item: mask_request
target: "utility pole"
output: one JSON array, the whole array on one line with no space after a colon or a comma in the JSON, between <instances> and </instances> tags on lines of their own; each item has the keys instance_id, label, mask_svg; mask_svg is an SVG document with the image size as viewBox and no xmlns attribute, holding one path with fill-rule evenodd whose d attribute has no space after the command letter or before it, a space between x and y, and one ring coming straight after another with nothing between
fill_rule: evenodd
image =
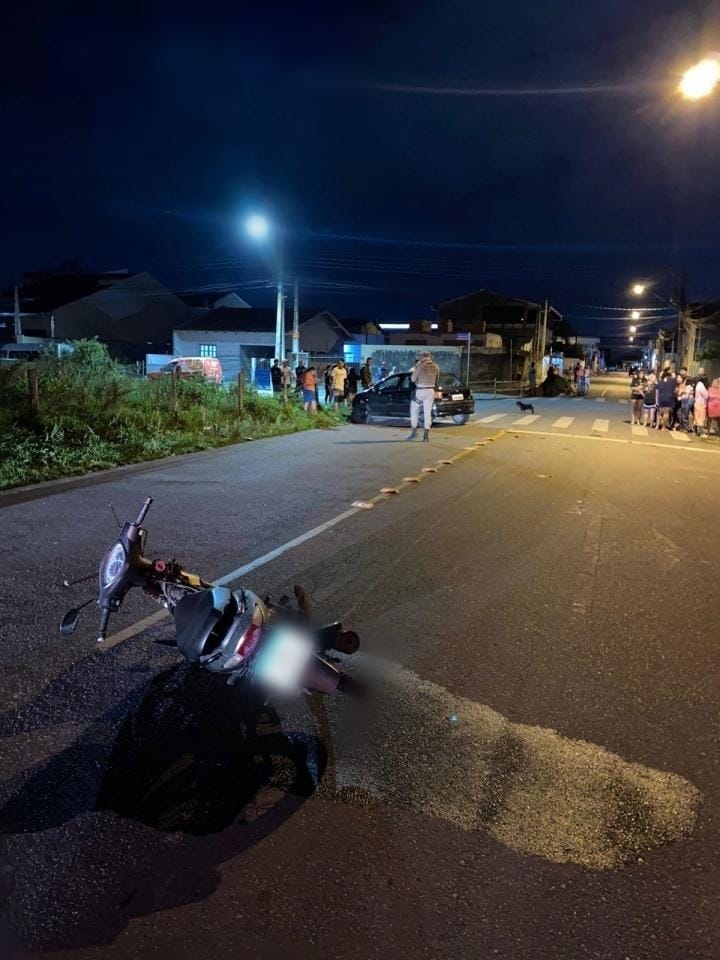
<instances>
[{"instance_id":1,"label":"utility pole","mask_svg":"<svg viewBox=\"0 0 720 960\"><path fill-rule=\"evenodd\" d=\"M300 344L299 339L299 301L298 282L295 278L294 285L293 318L292 343L292 362L293 370L297 368L299 361Z\"/></svg>"},{"instance_id":2,"label":"utility pole","mask_svg":"<svg viewBox=\"0 0 720 960\"><path fill-rule=\"evenodd\" d=\"M282 279L278 279L277 284L276 314L275 357L279 363L283 358L284 351L283 347L284 335L284 304L283 283Z\"/></svg>"},{"instance_id":3,"label":"utility pole","mask_svg":"<svg viewBox=\"0 0 720 960\"><path fill-rule=\"evenodd\" d=\"M543 324L542 341L541 340L542 346L540 358L541 372L542 376L542 363L546 354L547 340L547 331L549 308L549 299L546 298L544 306Z\"/></svg>"},{"instance_id":4,"label":"utility pole","mask_svg":"<svg viewBox=\"0 0 720 960\"><path fill-rule=\"evenodd\" d=\"M18 285L15 285L14 292L14 334L16 342L20 342L22 338L22 326L19 299L19 290Z\"/></svg>"},{"instance_id":5,"label":"utility pole","mask_svg":"<svg viewBox=\"0 0 720 960\"><path fill-rule=\"evenodd\" d=\"M284 304L283 276L284 272L284 230L280 230L277 253L278 269L276 311L275 357L279 363L285 358L285 337Z\"/></svg>"},{"instance_id":6,"label":"utility pole","mask_svg":"<svg viewBox=\"0 0 720 960\"><path fill-rule=\"evenodd\" d=\"M688 344L690 329L686 330L686 320L685 315L686 311L685 296L685 274L681 274L678 292L677 306L678 312L678 330L676 360L676 368L678 369L685 365L685 354L688 349Z\"/></svg>"}]
</instances>

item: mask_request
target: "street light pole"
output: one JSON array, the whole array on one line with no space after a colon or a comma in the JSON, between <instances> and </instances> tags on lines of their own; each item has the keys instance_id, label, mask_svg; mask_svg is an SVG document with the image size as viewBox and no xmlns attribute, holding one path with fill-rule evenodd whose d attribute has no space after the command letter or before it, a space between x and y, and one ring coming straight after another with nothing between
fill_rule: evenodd
<instances>
[{"instance_id":1,"label":"street light pole","mask_svg":"<svg viewBox=\"0 0 720 960\"><path fill-rule=\"evenodd\" d=\"M275 352L275 357L280 363L284 357L284 304L283 281L280 277L277 282L276 313Z\"/></svg>"},{"instance_id":2,"label":"street light pole","mask_svg":"<svg viewBox=\"0 0 720 960\"><path fill-rule=\"evenodd\" d=\"M295 278L294 285L293 320L292 341L292 354L293 370L299 365L299 353L300 349L299 336L299 303L298 282Z\"/></svg>"}]
</instances>

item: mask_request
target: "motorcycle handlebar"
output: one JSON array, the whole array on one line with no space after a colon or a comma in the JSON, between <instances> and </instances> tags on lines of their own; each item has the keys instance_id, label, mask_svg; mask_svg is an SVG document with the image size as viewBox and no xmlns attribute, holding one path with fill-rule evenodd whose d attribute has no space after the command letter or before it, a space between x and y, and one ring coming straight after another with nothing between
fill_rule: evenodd
<instances>
[{"instance_id":1,"label":"motorcycle handlebar","mask_svg":"<svg viewBox=\"0 0 720 960\"><path fill-rule=\"evenodd\" d=\"M101 610L101 614L99 631L97 641L99 643L103 642L106 638L106 634L111 611L108 607L103 607Z\"/></svg>"},{"instance_id":2,"label":"motorcycle handlebar","mask_svg":"<svg viewBox=\"0 0 720 960\"><path fill-rule=\"evenodd\" d=\"M135 526L140 526L142 523L153 501L153 497L148 497L144 502L139 514L135 522Z\"/></svg>"}]
</instances>

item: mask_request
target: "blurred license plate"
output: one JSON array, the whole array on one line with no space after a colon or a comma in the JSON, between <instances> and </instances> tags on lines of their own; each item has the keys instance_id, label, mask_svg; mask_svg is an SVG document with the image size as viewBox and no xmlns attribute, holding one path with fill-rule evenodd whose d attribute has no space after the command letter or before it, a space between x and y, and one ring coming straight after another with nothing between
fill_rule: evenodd
<instances>
[{"instance_id":1,"label":"blurred license plate","mask_svg":"<svg viewBox=\"0 0 720 960\"><path fill-rule=\"evenodd\" d=\"M464 400L464 395L462 394L452 394L451 399L454 401L459 401Z\"/></svg>"},{"instance_id":2,"label":"blurred license plate","mask_svg":"<svg viewBox=\"0 0 720 960\"><path fill-rule=\"evenodd\" d=\"M293 693L302 688L307 665L314 652L314 644L308 636L291 628L280 628L269 635L264 646L257 655L254 667L254 676L261 684L278 692Z\"/></svg>"}]
</instances>

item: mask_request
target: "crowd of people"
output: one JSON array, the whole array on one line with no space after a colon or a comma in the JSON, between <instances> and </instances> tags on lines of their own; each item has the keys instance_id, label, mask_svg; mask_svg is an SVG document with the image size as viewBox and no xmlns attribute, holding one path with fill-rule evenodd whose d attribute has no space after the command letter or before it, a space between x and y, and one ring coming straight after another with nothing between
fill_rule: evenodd
<instances>
[{"instance_id":1,"label":"crowd of people","mask_svg":"<svg viewBox=\"0 0 720 960\"><path fill-rule=\"evenodd\" d=\"M320 387L324 386L324 404L338 409L351 402L360 389L369 389L377 381L372 357L368 357L358 368L341 360L326 365L321 372L315 365L305 366L301 361L294 371L290 368L288 360L283 360L281 366L276 359L270 369L272 385L274 393L293 392L302 396L304 410L314 412L323 407L320 398ZM396 370L382 365L378 371L380 380Z\"/></svg>"},{"instance_id":2,"label":"crowd of people","mask_svg":"<svg viewBox=\"0 0 720 960\"><path fill-rule=\"evenodd\" d=\"M696 376L690 377L685 367L676 372L669 363L659 373L642 369L632 371L630 389L632 423L659 430L675 430L702 436L713 432L720 433L720 377L710 382L704 367L700 367Z\"/></svg>"}]
</instances>

